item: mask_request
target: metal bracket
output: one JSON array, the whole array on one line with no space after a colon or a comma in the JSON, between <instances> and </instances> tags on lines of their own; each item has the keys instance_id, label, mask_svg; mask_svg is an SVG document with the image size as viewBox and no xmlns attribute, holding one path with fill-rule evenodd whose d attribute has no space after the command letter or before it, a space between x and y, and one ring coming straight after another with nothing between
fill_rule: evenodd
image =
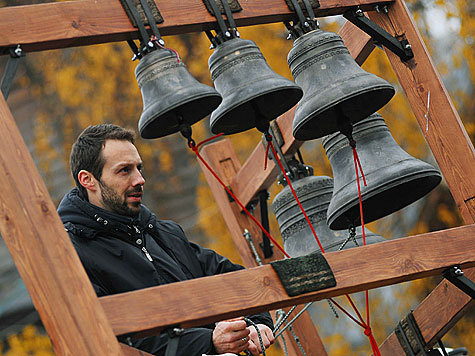
<instances>
[{"instance_id":1,"label":"metal bracket","mask_svg":"<svg viewBox=\"0 0 475 356\"><path fill-rule=\"evenodd\" d=\"M261 217L261 223L265 230L269 232L269 225L268 208L267 201L269 197L269 194L267 190L263 190L258 193L259 202ZM259 244L262 250L263 250L264 258L270 258L273 254L273 246L270 241L267 235L263 231L262 236L262 243Z\"/></svg>"},{"instance_id":2,"label":"metal bracket","mask_svg":"<svg viewBox=\"0 0 475 356\"><path fill-rule=\"evenodd\" d=\"M179 327L173 327L166 330L169 337L168 344L165 352L165 356L176 356L178 347L178 345L180 338L184 331L184 329Z\"/></svg>"},{"instance_id":3,"label":"metal bracket","mask_svg":"<svg viewBox=\"0 0 475 356\"><path fill-rule=\"evenodd\" d=\"M358 9L351 9L344 13L343 17L368 34L379 44L384 46L400 57L402 61L407 61L413 58L414 54L410 45L407 39L398 40L378 25L365 16L362 10L357 8Z\"/></svg>"},{"instance_id":4,"label":"metal bracket","mask_svg":"<svg viewBox=\"0 0 475 356\"><path fill-rule=\"evenodd\" d=\"M428 356L441 356L441 353L436 349L427 349L427 345L422 335L415 319L411 311L406 317L399 322L395 330L395 333L402 348L407 356L415 356L419 355Z\"/></svg>"},{"instance_id":5,"label":"metal bracket","mask_svg":"<svg viewBox=\"0 0 475 356\"><path fill-rule=\"evenodd\" d=\"M443 271L442 275L448 280L468 295L473 299L475 298L475 283L466 277L465 277L463 272L458 266L454 266L450 268Z\"/></svg>"},{"instance_id":6,"label":"metal bracket","mask_svg":"<svg viewBox=\"0 0 475 356\"><path fill-rule=\"evenodd\" d=\"M21 57L26 56L20 45L16 45L18 46L15 49L11 48L9 50L10 56L8 60L4 74L2 78L0 89L6 101L7 100L11 87L12 82L17 70Z\"/></svg>"}]
</instances>

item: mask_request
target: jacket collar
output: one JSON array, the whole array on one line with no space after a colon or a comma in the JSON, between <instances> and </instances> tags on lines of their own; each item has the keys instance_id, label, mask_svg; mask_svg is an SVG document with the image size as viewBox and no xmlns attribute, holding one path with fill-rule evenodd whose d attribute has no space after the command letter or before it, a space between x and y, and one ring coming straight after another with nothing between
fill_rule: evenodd
<instances>
[{"instance_id":1,"label":"jacket collar","mask_svg":"<svg viewBox=\"0 0 475 356\"><path fill-rule=\"evenodd\" d=\"M141 234L148 226L155 225L156 217L143 205L141 205L141 211L137 217L129 217L111 212L90 203L83 198L76 187L65 196L58 207L58 212L64 224L71 223L76 226L80 225L87 238L94 238L98 233L103 232L114 235L121 238L125 235L130 236Z\"/></svg>"}]
</instances>

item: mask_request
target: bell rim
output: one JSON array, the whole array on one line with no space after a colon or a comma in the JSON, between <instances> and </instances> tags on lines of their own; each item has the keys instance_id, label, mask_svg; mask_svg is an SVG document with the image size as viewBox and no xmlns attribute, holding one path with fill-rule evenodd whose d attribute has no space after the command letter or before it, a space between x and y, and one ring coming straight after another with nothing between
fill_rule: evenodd
<instances>
[{"instance_id":1,"label":"bell rim","mask_svg":"<svg viewBox=\"0 0 475 356\"><path fill-rule=\"evenodd\" d=\"M388 182L387 179L384 183L386 189L382 191L377 191L381 184L376 180L366 187L361 185L362 204L364 210L365 201L381 194L380 200L385 200L384 195L388 194L392 191L402 190L402 186L410 184L419 184L426 181L425 188L414 193L405 195L407 199L400 204L391 206L391 209L381 209L379 213L367 219L368 214L364 215L364 223L366 224L389 215L417 201L425 196L439 185L442 179L440 172L429 164L414 158L409 158L377 171L379 177L384 176L384 171L392 169L394 165L398 165L405 161L409 161L420 165L415 173L415 165L406 168L406 173L398 176ZM359 216L359 199L357 194L347 194L356 190L353 179L335 193L328 207L327 216L327 224L333 230L339 230L348 228L350 223L345 215L352 210L358 210L358 218ZM342 205L338 202L340 204L338 209L336 208L337 200L333 198L337 196L354 196L351 200ZM354 222L356 227L361 225L360 217ZM377 172L372 172L365 176L367 181L371 181L368 178ZM420 167L421 162L426 167L422 169ZM404 180L403 185L400 184Z\"/></svg>"},{"instance_id":2,"label":"bell rim","mask_svg":"<svg viewBox=\"0 0 475 356\"><path fill-rule=\"evenodd\" d=\"M138 126L141 137L147 139L151 139L163 137L170 135L179 131L179 124L169 126L171 130L165 132L165 133L157 135L149 135L144 132L150 129L150 125L160 117L164 117L172 112L179 107L183 105L215 98L216 102L210 106L206 111L205 109L206 114L183 118L184 122L192 125L202 120L216 109L222 101L221 95L211 87L208 87L212 90L207 93L197 93L193 96L187 98L187 100L178 101L175 105L167 106L167 110L156 116L151 116L144 121L144 114L154 108L154 107L160 103L156 103L148 107L146 111L143 111L139 119Z\"/></svg>"},{"instance_id":3,"label":"bell rim","mask_svg":"<svg viewBox=\"0 0 475 356\"><path fill-rule=\"evenodd\" d=\"M340 105L344 106L346 102L361 96L371 94L371 96L384 94L383 99L374 107L370 108L357 116L352 115L348 117L351 123L355 123L363 120L382 108L391 100L395 93L395 89L390 83L373 86L369 91L368 88L361 88L361 90L354 92L351 96L347 96L344 100L340 102L336 99L330 102L328 102L317 111L312 111L306 114L303 119L299 119L299 123L295 125L298 113L304 109L299 105L296 110L294 118L292 131L295 138L302 141L317 139L340 131L335 121L327 130L321 130L309 135L305 135L306 131L310 130L309 128L311 121L318 121L323 114L328 113L333 109ZM315 98L305 103L305 107L312 106L311 103L317 99Z\"/></svg>"},{"instance_id":4,"label":"bell rim","mask_svg":"<svg viewBox=\"0 0 475 356\"><path fill-rule=\"evenodd\" d=\"M247 123L247 125L243 125L236 129L228 130L220 130L216 129L217 123L219 121L226 121L231 120L228 115L240 107L250 104L252 101L273 93L279 93L293 99L287 102L281 111L279 109L277 116L270 118L266 117L265 119L269 122L275 119L289 110L297 104L303 95L303 91L297 84L285 78L284 79L290 83L285 82L278 87L272 87L259 93L257 96L243 103L239 103L235 98L240 96L247 89L247 86L242 86L240 90L234 91L231 95L225 96L223 94L223 100L219 106L211 113L210 123L211 131L215 134L223 133L226 134L233 134L243 132L256 127L256 119L242 121L243 123ZM226 106L229 102L231 105ZM226 108L226 110L222 109L219 108Z\"/></svg>"}]
</instances>

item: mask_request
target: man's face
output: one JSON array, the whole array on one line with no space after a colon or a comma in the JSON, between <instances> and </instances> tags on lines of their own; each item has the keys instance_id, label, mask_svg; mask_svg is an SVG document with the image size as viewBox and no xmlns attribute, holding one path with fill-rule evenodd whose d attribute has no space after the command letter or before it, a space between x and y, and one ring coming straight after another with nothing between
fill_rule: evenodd
<instances>
[{"instance_id":1,"label":"man's face","mask_svg":"<svg viewBox=\"0 0 475 356\"><path fill-rule=\"evenodd\" d=\"M102 173L102 177L98 180L99 186L97 198L95 204L109 211L124 215L133 217L139 214L145 180L142 175L142 161L135 146L130 141L114 140L107 140L102 151L102 155L105 162Z\"/></svg>"}]
</instances>

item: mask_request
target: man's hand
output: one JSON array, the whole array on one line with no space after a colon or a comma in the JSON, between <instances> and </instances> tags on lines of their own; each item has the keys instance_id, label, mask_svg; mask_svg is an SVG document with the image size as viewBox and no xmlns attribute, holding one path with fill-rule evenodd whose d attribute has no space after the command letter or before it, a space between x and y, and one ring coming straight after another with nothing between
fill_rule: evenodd
<instances>
[{"instance_id":1,"label":"man's hand","mask_svg":"<svg viewBox=\"0 0 475 356\"><path fill-rule=\"evenodd\" d=\"M258 336L257 332L254 326L250 326L246 328L250 331L249 335L250 339L248 350L252 353L253 356L257 356L262 353L261 345ZM257 324L258 329L259 329L264 347L266 349L275 342L274 336L271 329L267 326L263 324Z\"/></svg>"},{"instance_id":2,"label":"man's hand","mask_svg":"<svg viewBox=\"0 0 475 356\"><path fill-rule=\"evenodd\" d=\"M253 345L252 345L249 337L250 331L247 327L246 323L242 317L219 322L218 322L213 332L212 339L214 346L219 354L230 353L237 354L249 348L252 353L251 348L255 348L257 353L257 348Z\"/></svg>"}]
</instances>

